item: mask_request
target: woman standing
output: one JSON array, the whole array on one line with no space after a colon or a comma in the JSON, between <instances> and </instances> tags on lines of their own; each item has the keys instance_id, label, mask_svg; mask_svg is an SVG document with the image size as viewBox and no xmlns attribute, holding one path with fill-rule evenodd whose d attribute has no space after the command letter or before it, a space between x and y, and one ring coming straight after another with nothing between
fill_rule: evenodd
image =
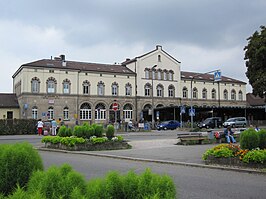
<instances>
[{"instance_id":1,"label":"woman standing","mask_svg":"<svg viewBox=\"0 0 266 199\"><path fill-rule=\"evenodd\" d=\"M38 134L39 136L42 135L43 127L44 124L41 119L39 119L37 124Z\"/></svg>"}]
</instances>

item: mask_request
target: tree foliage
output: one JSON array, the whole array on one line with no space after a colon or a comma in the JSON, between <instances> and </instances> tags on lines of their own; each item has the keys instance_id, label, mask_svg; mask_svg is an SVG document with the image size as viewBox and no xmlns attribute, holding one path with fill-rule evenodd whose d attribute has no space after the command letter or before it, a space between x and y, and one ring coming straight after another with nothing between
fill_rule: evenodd
<instances>
[{"instance_id":1,"label":"tree foliage","mask_svg":"<svg viewBox=\"0 0 266 199\"><path fill-rule=\"evenodd\" d=\"M259 27L261 28L260 32L256 31L255 31L253 35L247 39L248 41L248 45L244 47L245 53L245 57L247 70L246 74L253 89L253 93L254 95L258 95L261 97L266 96L266 43L266 27L264 26Z\"/></svg>"}]
</instances>

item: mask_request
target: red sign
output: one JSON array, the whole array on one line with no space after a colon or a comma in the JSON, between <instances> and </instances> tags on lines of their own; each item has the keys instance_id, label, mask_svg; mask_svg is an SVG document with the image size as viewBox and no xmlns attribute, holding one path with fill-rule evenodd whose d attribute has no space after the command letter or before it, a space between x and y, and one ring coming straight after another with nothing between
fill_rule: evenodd
<instances>
[{"instance_id":1,"label":"red sign","mask_svg":"<svg viewBox=\"0 0 266 199\"><path fill-rule=\"evenodd\" d=\"M113 110L116 111L117 111L118 107L118 105L115 101L112 106Z\"/></svg>"}]
</instances>

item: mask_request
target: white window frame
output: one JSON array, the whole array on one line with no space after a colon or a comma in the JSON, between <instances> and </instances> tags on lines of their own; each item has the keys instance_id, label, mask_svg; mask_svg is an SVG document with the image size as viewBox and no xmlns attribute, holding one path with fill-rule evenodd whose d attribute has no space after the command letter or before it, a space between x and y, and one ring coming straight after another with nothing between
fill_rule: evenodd
<instances>
[{"instance_id":1,"label":"white window frame","mask_svg":"<svg viewBox=\"0 0 266 199\"><path fill-rule=\"evenodd\" d=\"M54 109L53 108L49 108L48 111L48 120L53 120L54 118Z\"/></svg>"},{"instance_id":2,"label":"white window frame","mask_svg":"<svg viewBox=\"0 0 266 199\"><path fill-rule=\"evenodd\" d=\"M212 99L215 100L216 100L216 90L214 88L212 91Z\"/></svg>"},{"instance_id":3,"label":"white window frame","mask_svg":"<svg viewBox=\"0 0 266 199\"><path fill-rule=\"evenodd\" d=\"M112 84L112 96L118 96L118 85L116 84Z\"/></svg>"},{"instance_id":4,"label":"white window frame","mask_svg":"<svg viewBox=\"0 0 266 199\"><path fill-rule=\"evenodd\" d=\"M64 82L63 85L63 93L65 94L69 94L70 92L70 86L69 82Z\"/></svg>"},{"instance_id":5,"label":"white window frame","mask_svg":"<svg viewBox=\"0 0 266 199\"><path fill-rule=\"evenodd\" d=\"M32 118L34 119L38 119L38 109L37 108L33 108L32 111Z\"/></svg>"},{"instance_id":6,"label":"white window frame","mask_svg":"<svg viewBox=\"0 0 266 199\"><path fill-rule=\"evenodd\" d=\"M103 96L104 94L104 87L103 83L99 83L98 85L98 89L96 90L98 90L98 94L99 96Z\"/></svg>"},{"instance_id":7,"label":"white window frame","mask_svg":"<svg viewBox=\"0 0 266 199\"><path fill-rule=\"evenodd\" d=\"M66 106L63 111L63 120L69 120L69 110Z\"/></svg>"},{"instance_id":8,"label":"white window frame","mask_svg":"<svg viewBox=\"0 0 266 199\"><path fill-rule=\"evenodd\" d=\"M163 97L163 90L162 86L158 86L156 90L157 90L157 97Z\"/></svg>"},{"instance_id":9,"label":"white window frame","mask_svg":"<svg viewBox=\"0 0 266 199\"><path fill-rule=\"evenodd\" d=\"M32 93L38 93L39 91L39 81L37 80L32 80Z\"/></svg>"},{"instance_id":10,"label":"white window frame","mask_svg":"<svg viewBox=\"0 0 266 199\"><path fill-rule=\"evenodd\" d=\"M151 96L151 87L147 85L145 87L145 94L144 92L145 96Z\"/></svg>"},{"instance_id":11,"label":"white window frame","mask_svg":"<svg viewBox=\"0 0 266 199\"><path fill-rule=\"evenodd\" d=\"M127 96L131 96L132 89L130 85L126 85L125 90L125 95Z\"/></svg>"}]
</instances>

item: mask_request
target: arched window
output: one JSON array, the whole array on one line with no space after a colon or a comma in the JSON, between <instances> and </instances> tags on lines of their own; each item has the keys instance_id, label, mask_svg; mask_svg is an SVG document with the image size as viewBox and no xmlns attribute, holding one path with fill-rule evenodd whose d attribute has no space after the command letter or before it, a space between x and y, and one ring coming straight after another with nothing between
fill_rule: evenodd
<instances>
[{"instance_id":1,"label":"arched window","mask_svg":"<svg viewBox=\"0 0 266 199\"><path fill-rule=\"evenodd\" d=\"M238 99L241 101L243 101L243 94L241 90L240 90L238 94Z\"/></svg>"},{"instance_id":2,"label":"arched window","mask_svg":"<svg viewBox=\"0 0 266 199\"><path fill-rule=\"evenodd\" d=\"M96 105L95 110L95 120L105 120L106 118L106 108L104 104L102 103L100 103Z\"/></svg>"},{"instance_id":3,"label":"arched window","mask_svg":"<svg viewBox=\"0 0 266 199\"><path fill-rule=\"evenodd\" d=\"M70 94L70 87L71 83L70 80L66 79L63 81L63 93L66 94Z\"/></svg>"},{"instance_id":4,"label":"arched window","mask_svg":"<svg viewBox=\"0 0 266 199\"><path fill-rule=\"evenodd\" d=\"M207 89L205 87L202 91L202 99L207 99Z\"/></svg>"},{"instance_id":5,"label":"arched window","mask_svg":"<svg viewBox=\"0 0 266 199\"><path fill-rule=\"evenodd\" d=\"M158 55L158 62L161 62L161 55Z\"/></svg>"},{"instance_id":6,"label":"arched window","mask_svg":"<svg viewBox=\"0 0 266 199\"><path fill-rule=\"evenodd\" d=\"M169 71L165 70L163 72L163 80L167 80L167 76L168 72Z\"/></svg>"},{"instance_id":7,"label":"arched window","mask_svg":"<svg viewBox=\"0 0 266 199\"><path fill-rule=\"evenodd\" d=\"M69 108L68 107L64 107L63 114L63 120L69 120Z\"/></svg>"},{"instance_id":8,"label":"arched window","mask_svg":"<svg viewBox=\"0 0 266 199\"><path fill-rule=\"evenodd\" d=\"M168 97L174 97L175 95L175 87L173 85L169 85L168 90Z\"/></svg>"},{"instance_id":9,"label":"arched window","mask_svg":"<svg viewBox=\"0 0 266 199\"><path fill-rule=\"evenodd\" d=\"M197 88L193 88L193 94L192 92L193 96L192 94L193 98L193 99L197 99L198 97L198 92Z\"/></svg>"},{"instance_id":10,"label":"arched window","mask_svg":"<svg viewBox=\"0 0 266 199\"><path fill-rule=\"evenodd\" d=\"M148 79L149 79L149 69L147 68L145 68L145 78Z\"/></svg>"},{"instance_id":11,"label":"arched window","mask_svg":"<svg viewBox=\"0 0 266 199\"><path fill-rule=\"evenodd\" d=\"M215 100L216 98L216 90L214 89L212 89L212 99Z\"/></svg>"},{"instance_id":12,"label":"arched window","mask_svg":"<svg viewBox=\"0 0 266 199\"><path fill-rule=\"evenodd\" d=\"M56 93L56 86L57 82L55 78L51 77L46 81L47 87L47 93Z\"/></svg>"},{"instance_id":13,"label":"arched window","mask_svg":"<svg viewBox=\"0 0 266 199\"><path fill-rule=\"evenodd\" d=\"M80 107L80 120L91 120L92 114L92 112L91 107L89 103L83 103Z\"/></svg>"},{"instance_id":14,"label":"arched window","mask_svg":"<svg viewBox=\"0 0 266 199\"><path fill-rule=\"evenodd\" d=\"M118 96L118 85L115 81L114 84L113 82L111 88L112 90L112 96Z\"/></svg>"},{"instance_id":15,"label":"arched window","mask_svg":"<svg viewBox=\"0 0 266 199\"><path fill-rule=\"evenodd\" d=\"M163 70L159 69L157 71L157 79L160 80L162 79L162 71Z\"/></svg>"},{"instance_id":16,"label":"arched window","mask_svg":"<svg viewBox=\"0 0 266 199\"><path fill-rule=\"evenodd\" d=\"M185 87L184 86L182 90L183 96L183 98L188 98L188 89Z\"/></svg>"},{"instance_id":17,"label":"arched window","mask_svg":"<svg viewBox=\"0 0 266 199\"><path fill-rule=\"evenodd\" d=\"M173 79L173 75L174 73L171 69L169 72L169 80L172 81Z\"/></svg>"},{"instance_id":18,"label":"arched window","mask_svg":"<svg viewBox=\"0 0 266 199\"><path fill-rule=\"evenodd\" d=\"M125 95L127 96L131 96L132 94L132 87L130 83L127 83L125 86Z\"/></svg>"},{"instance_id":19,"label":"arched window","mask_svg":"<svg viewBox=\"0 0 266 199\"><path fill-rule=\"evenodd\" d=\"M101 80L99 83L98 81L97 89L98 87L97 91L98 89L98 94L99 96L103 96L104 94L104 88L105 86L103 82Z\"/></svg>"},{"instance_id":20,"label":"arched window","mask_svg":"<svg viewBox=\"0 0 266 199\"><path fill-rule=\"evenodd\" d=\"M231 92L231 100L236 100L236 91L233 89Z\"/></svg>"},{"instance_id":21,"label":"arched window","mask_svg":"<svg viewBox=\"0 0 266 199\"><path fill-rule=\"evenodd\" d=\"M223 93L224 95L224 100L228 100L228 91L225 89Z\"/></svg>"},{"instance_id":22,"label":"arched window","mask_svg":"<svg viewBox=\"0 0 266 199\"><path fill-rule=\"evenodd\" d=\"M85 80L82 85L83 85L83 94L88 95L90 94L90 82L86 80Z\"/></svg>"},{"instance_id":23,"label":"arched window","mask_svg":"<svg viewBox=\"0 0 266 199\"><path fill-rule=\"evenodd\" d=\"M47 113L48 120L53 120L54 118L54 108L53 107L49 107L48 110L48 115Z\"/></svg>"},{"instance_id":24,"label":"arched window","mask_svg":"<svg viewBox=\"0 0 266 199\"><path fill-rule=\"evenodd\" d=\"M132 118L133 109L131 104L126 104L125 106L124 104L123 110L124 118L127 119L132 119L133 117Z\"/></svg>"},{"instance_id":25,"label":"arched window","mask_svg":"<svg viewBox=\"0 0 266 199\"><path fill-rule=\"evenodd\" d=\"M39 78L35 77L33 79L32 77L31 83L31 87L32 93L39 93L40 91L40 82Z\"/></svg>"},{"instance_id":26,"label":"arched window","mask_svg":"<svg viewBox=\"0 0 266 199\"><path fill-rule=\"evenodd\" d=\"M145 96L151 96L151 86L148 82L144 87L145 92Z\"/></svg>"},{"instance_id":27,"label":"arched window","mask_svg":"<svg viewBox=\"0 0 266 199\"><path fill-rule=\"evenodd\" d=\"M38 119L38 109L35 105L32 109L32 118L34 119Z\"/></svg>"},{"instance_id":28,"label":"arched window","mask_svg":"<svg viewBox=\"0 0 266 199\"><path fill-rule=\"evenodd\" d=\"M163 97L163 90L164 92L163 87L160 83L159 86L158 84L156 89L157 93L157 97Z\"/></svg>"}]
</instances>

